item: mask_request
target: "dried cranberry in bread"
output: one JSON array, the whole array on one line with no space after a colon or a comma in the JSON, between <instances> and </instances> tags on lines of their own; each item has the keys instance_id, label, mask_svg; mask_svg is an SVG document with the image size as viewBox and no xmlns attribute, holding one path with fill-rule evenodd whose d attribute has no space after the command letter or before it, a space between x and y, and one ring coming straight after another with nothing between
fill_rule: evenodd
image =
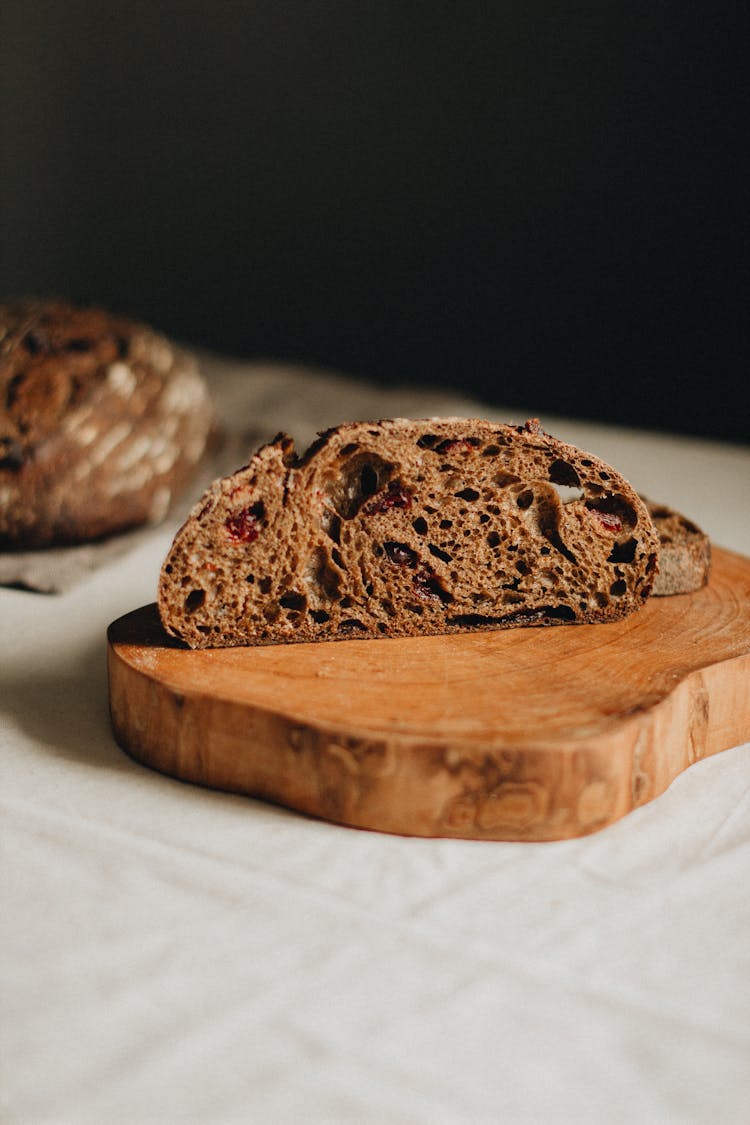
<instances>
[{"instance_id":1,"label":"dried cranberry in bread","mask_svg":"<svg viewBox=\"0 0 750 1125\"><path fill-rule=\"evenodd\" d=\"M652 592L653 596L671 596L695 591L706 584L710 575L711 550L709 537L689 519L667 506L642 497L646 505L659 537L659 570Z\"/></svg>"},{"instance_id":2,"label":"dried cranberry in bread","mask_svg":"<svg viewBox=\"0 0 750 1125\"><path fill-rule=\"evenodd\" d=\"M213 484L176 536L161 571L157 601L165 630L195 648L359 637L406 636L532 625L611 621L638 608L650 592L657 567L658 540L644 504L624 478L604 462L547 435L534 423L516 427L477 420L434 419L345 424L322 435L300 460L283 434L256 454L247 467Z\"/></svg>"},{"instance_id":3,"label":"dried cranberry in bread","mask_svg":"<svg viewBox=\"0 0 750 1125\"><path fill-rule=\"evenodd\" d=\"M84 542L163 518L173 497L186 487L204 453L213 424L213 412L206 386L193 360L151 329L100 309L79 308L65 302L20 300L0 305L0 549L29 548Z\"/></svg>"}]
</instances>

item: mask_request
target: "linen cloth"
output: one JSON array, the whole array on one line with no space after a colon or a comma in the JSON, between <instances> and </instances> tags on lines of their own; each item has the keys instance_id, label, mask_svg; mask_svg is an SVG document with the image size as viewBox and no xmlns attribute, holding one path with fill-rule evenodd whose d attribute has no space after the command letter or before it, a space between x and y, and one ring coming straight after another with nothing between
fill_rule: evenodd
<instances>
[{"instance_id":1,"label":"linen cloth","mask_svg":"<svg viewBox=\"0 0 750 1125\"><path fill-rule=\"evenodd\" d=\"M105 629L112 620L155 598L157 575L179 518L133 539L128 549L105 559L59 596L0 588L0 1120L11 1125L156 1125L160 1123L478 1123L743 1123L750 1121L750 743L728 750L682 774L662 797L594 836L559 843L527 844L410 839L346 829L249 799L188 786L135 764L116 746L108 722ZM472 413L518 422L535 413L546 429L612 461L640 491L686 512L720 545L750 554L750 449L544 416L542 404L529 402L527 411L491 409L446 391L381 390L328 373L203 357L236 453L285 428L304 446L318 429L349 418Z\"/></svg>"}]
</instances>

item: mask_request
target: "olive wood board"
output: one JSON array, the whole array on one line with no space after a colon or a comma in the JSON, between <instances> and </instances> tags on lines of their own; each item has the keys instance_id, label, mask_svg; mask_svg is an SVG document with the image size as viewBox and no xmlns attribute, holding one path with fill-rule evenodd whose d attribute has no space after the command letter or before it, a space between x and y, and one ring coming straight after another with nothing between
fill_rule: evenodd
<instances>
[{"instance_id":1,"label":"olive wood board","mask_svg":"<svg viewBox=\"0 0 750 1125\"><path fill-rule=\"evenodd\" d=\"M651 600L623 621L594 625L537 627L414 638L358 640L192 651L163 632L155 605L144 606L115 621L108 630L110 712L117 742L137 761L184 781L261 798L338 824L405 835L495 840L541 841L575 837L596 831L658 796L690 764L750 739L750 559L715 547L709 584L695 593Z\"/></svg>"}]
</instances>

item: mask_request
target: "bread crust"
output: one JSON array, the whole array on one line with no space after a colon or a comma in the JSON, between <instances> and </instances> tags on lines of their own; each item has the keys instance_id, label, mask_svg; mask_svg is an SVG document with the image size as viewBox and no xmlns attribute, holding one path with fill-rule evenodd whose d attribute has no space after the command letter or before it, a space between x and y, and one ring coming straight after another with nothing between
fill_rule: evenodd
<instances>
[{"instance_id":1,"label":"bread crust","mask_svg":"<svg viewBox=\"0 0 750 1125\"><path fill-rule=\"evenodd\" d=\"M79 308L63 301L16 300L0 305L0 549L36 548L90 541L163 518L174 498L183 491L205 454L215 419L207 387L192 357L149 328L97 308Z\"/></svg>"},{"instance_id":2,"label":"bread crust","mask_svg":"<svg viewBox=\"0 0 750 1125\"><path fill-rule=\"evenodd\" d=\"M474 419L391 420L345 424L323 434L300 459L284 434L260 450L243 470L213 483L176 536L160 573L158 607L165 630L194 648L220 646L477 631L527 625L604 622L621 618L639 607L651 591L657 568L658 540L645 505L627 481L608 464L545 433L534 420L518 427Z\"/></svg>"}]
</instances>

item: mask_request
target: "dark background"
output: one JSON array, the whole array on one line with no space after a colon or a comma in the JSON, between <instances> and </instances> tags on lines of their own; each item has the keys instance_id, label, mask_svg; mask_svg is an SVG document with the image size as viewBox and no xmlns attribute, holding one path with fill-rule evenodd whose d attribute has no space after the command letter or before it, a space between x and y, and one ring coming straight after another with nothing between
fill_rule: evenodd
<instances>
[{"instance_id":1,"label":"dark background","mask_svg":"<svg viewBox=\"0 0 750 1125\"><path fill-rule=\"evenodd\" d=\"M131 313L183 339L236 354L306 360L379 379L455 386L495 403L750 442L747 315L746 41L736 5L507 3L305 2L99 4L5 1L0 6L2 133L0 140L0 293L63 294Z\"/></svg>"}]
</instances>

